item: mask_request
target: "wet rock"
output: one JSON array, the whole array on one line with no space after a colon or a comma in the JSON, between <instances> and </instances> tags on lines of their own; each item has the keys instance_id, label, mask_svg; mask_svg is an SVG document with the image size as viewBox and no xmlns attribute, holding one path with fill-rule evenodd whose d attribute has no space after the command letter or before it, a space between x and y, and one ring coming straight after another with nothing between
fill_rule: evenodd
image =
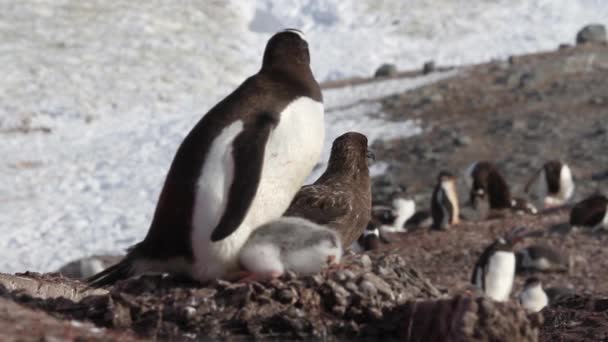
<instances>
[{"instance_id":1,"label":"wet rock","mask_svg":"<svg viewBox=\"0 0 608 342\"><path fill-rule=\"evenodd\" d=\"M601 24L589 24L581 29L576 36L576 43L579 44L598 42L605 42L607 38L607 35L605 26Z\"/></svg>"},{"instance_id":2,"label":"wet rock","mask_svg":"<svg viewBox=\"0 0 608 342\"><path fill-rule=\"evenodd\" d=\"M398 71L398 70L396 66L397 65L385 63L387 64L382 64L375 72L374 77L378 78L383 77L393 77L397 75Z\"/></svg>"}]
</instances>

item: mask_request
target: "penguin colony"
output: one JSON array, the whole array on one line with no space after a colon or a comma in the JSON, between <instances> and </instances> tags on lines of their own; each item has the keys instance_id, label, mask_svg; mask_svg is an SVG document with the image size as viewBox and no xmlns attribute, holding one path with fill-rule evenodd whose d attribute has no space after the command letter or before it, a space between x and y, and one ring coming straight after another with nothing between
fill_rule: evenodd
<instances>
[{"instance_id":1,"label":"penguin colony","mask_svg":"<svg viewBox=\"0 0 608 342\"><path fill-rule=\"evenodd\" d=\"M308 44L303 33L295 29L287 29L273 35L267 43L259 71L207 112L187 135L177 150L165 180L148 233L142 241L130 248L125 258L87 279L92 286L106 286L129 277L153 273L169 273L183 275L202 282L222 278L246 281L278 278L287 270L308 275L338 265L346 247L355 252L374 250L389 242L392 234L406 233L411 229L446 230L458 225L462 219L456 185L458 178L448 171L440 171L432 195L429 211L417 211L413 200L396 193L387 202L372 205L369 160L373 155L368 149L368 139L360 133L348 132L334 140L326 171L311 185L302 186L320 157L324 139L324 110L321 90L311 71ZM552 159L538 169L525 186L525 192L532 195L535 203L512 195L508 183L492 161L476 161L464 170L464 181L468 189L468 204L474 208L484 203L492 210L536 214L538 210L567 205L573 196L575 188L571 170L567 164ZM471 282L489 297L497 301L507 301L510 297L516 271L551 271L555 265L561 272L566 263L559 253L542 246L532 246L515 253L514 246L528 235L525 228L519 226L504 236L500 236L484 250L473 268ZM608 198L596 194L576 204L571 211L570 224L575 227L608 228ZM525 310L539 311L549 303L539 278L529 278L519 298Z\"/></svg>"}]
</instances>

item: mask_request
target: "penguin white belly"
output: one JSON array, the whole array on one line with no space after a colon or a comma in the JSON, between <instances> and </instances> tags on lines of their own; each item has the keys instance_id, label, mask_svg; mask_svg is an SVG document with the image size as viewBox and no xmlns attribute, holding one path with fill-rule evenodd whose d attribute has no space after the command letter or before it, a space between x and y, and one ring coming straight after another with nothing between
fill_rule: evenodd
<instances>
[{"instance_id":1,"label":"penguin white belly","mask_svg":"<svg viewBox=\"0 0 608 342\"><path fill-rule=\"evenodd\" d=\"M323 104L306 97L301 97L289 103L281 114L278 125L272 130L266 143L260 181L255 195L242 223L231 235L220 241L212 243L210 237L225 211L229 189L233 181L235 164L232 155L232 142L242 129L243 123L238 121L225 128L218 138L214 141L201 174L193 222L194 228L192 234L194 261L191 276L201 281L220 277L238 267L238 254L254 229L282 215L320 157L324 139L324 113Z\"/></svg>"},{"instance_id":2,"label":"penguin white belly","mask_svg":"<svg viewBox=\"0 0 608 342\"><path fill-rule=\"evenodd\" d=\"M515 272L515 256L513 252L498 251L489 258L485 276L485 294L496 301L505 301L509 299L513 283Z\"/></svg>"},{"instance_id":3,"label":"penguin white belly","mask_svg":"<svg viewBox=\"0 0 608 342\"><path fill-rule=\"evenodd\" d=\"M570 168L566 165L563 165L560 174L560 188L558 197L562 201L560 204L564 203L570 199L574 193L575 187Z\"/></svg>"},{"instance_id":4,"label":"penguin white belly","mask_svg":"<svg viewBox=\"0 0 608 342\"><path fill-rule=\"evenodd\" d=\"M524 290L520 296L520 302L525 309L530 312L537 312L541 310L548 305L548 298L546 294L543 289L539 286L534 286L534 287Z\"/></svg>"},{"instance_id":5,"label":"penguin white belly","mask_svg":"<svg viewBox=\"0 0 608 342\"><path fill-rule=\"evenodd\" d=\"M355 241L349 248L352 252L357 254L362 253L365 251L363 246L358 242L360 241Z\"/></svg>"}]
</instances>

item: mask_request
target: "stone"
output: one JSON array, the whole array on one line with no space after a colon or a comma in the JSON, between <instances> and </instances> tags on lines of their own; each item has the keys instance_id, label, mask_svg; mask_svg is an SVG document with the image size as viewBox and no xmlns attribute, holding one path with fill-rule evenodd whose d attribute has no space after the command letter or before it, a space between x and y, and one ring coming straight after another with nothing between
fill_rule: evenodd
<instances>
[{"instance_id":1,"label":"stone","mask_svg":"<svg viewBox=\"0 0 608 342\"><path fill-rule=\"evenodd\" d=\"M590 24L585 26L577 33L576 38L576 43L579 44L589 43L606 42L607 38L607 35L605 26L601 24Z\"/></svg>"},{"instance_id":2,"label":"stone","mask_svg":"<svg viewBox=\"0 0 608 342\"><path fill-rule=\"evenodd\" d=\"M435 62L431 60L424 63L422 71L424 75L434 72L436 68L435 63Z\"/></svg>"},{"instance_id":3,"label":"stone","mask_svg":"<svg viewBox=\"0 0 608 342\"><path fill-rule=\"evenodd\" d=\"M463 136L456 136L453 140L454 144L458 146L467 146L471 144L472 142L472 141L471 137L465 135Z\"/></svg>"},{"instance_id":4,"label":"stone","mask_svg":"<svg viewBox=\"0 0 608 342\"><path fill-rule=\"evenodd\" d=\"M393 77L397 75L398 71L397 67L393 64L385 63L386 64L382 64L380 67L379 66L375 72L374 77L378 78L385 77Z\"/></svg>"}]
</instances>

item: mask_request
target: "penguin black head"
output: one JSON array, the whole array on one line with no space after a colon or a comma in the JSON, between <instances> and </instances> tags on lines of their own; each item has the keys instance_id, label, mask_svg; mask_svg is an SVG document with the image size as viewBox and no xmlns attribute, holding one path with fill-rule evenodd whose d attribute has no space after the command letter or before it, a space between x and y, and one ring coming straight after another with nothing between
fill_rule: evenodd
<instances>
[{"instance_id":1,"label":"penguin black head","mask_svg":"<svg viewBox=\"0 0 608 342\"><path fill-rule=\"evenodd\" d=\"M263 59L263 68L291 65L304 65L308 67L310 63L310 58L308 44L303 33L296 29L286 29L277 33L271 37L266 46Z\"/></svg>"},{"instance_id":2,"label":"penguin black head","mask_svg":"<svg viewBox=\"0 0 608 342\"><path fill-rule=\"evenodd\" d=\"M524 286L525 288L541 285L541 282L539 278L535 277L530 277L528 278L527 278L524 284Z\"/></svg>"},{"instance_id":3,"label":"penguin black head","mask_svg":"<svg viewBox=\"0 0 608 342\"><path fill-rule=\"evenodd\" d=\"M441 171L438 176L438 182L440 183L444 181L454 181L455 179L454 175L451 173L447 171Z\"/></svg>"},{"instance_id":4,"label":"penguin black head","mask_svg":"<svg viewBox=\"0 0 608 342\"><path fill-rule=\"evenodd\" d=\"M368 141L365 135L355 132L347 132L334 140L332 147L328 165L328 169L341 170L350 170L358 173L362 172L368 174L368 156L370 152L368 149Z\"/></svg>"}]
</instances>

